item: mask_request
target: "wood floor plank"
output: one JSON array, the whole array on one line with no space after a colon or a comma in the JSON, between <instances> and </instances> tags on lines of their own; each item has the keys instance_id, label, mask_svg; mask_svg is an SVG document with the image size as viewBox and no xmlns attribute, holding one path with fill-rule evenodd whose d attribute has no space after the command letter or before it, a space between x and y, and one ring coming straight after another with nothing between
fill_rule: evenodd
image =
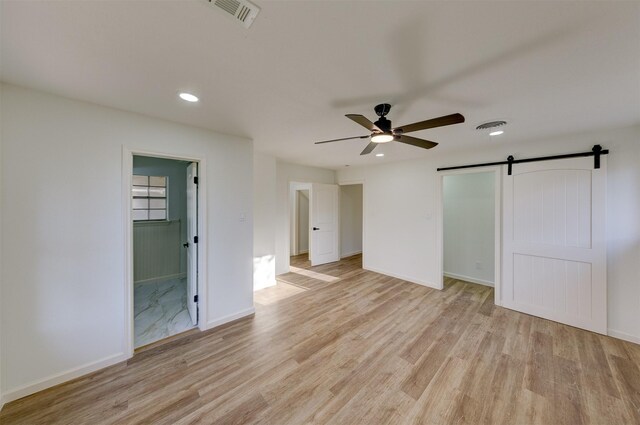
<instances>
[{"instance_id":1,"label":"wood floor plank","mask_svg":"<svg viewBox=\"0 0 640 425\"><path fill-rule=\"evenodd\" d=\"M640 346L494 306L492 288L446 277L441 291L361 269L361 256L353 256L336 263L311 267L305 255L292 258L293 271L280 277L280 284L255 292L256 315L204 332L196 331L144 349L127 361L5 405L0 414L0 424L89 424L93 425L128 424L429 424L590 424L640 424Z\"/></svg>"}]
</instances>

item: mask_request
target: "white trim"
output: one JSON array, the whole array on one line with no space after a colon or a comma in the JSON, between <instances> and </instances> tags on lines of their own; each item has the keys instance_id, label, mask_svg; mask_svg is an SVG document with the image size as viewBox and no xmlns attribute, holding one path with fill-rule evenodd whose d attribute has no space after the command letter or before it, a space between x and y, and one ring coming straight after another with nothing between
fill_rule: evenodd
<instances>
[{"instance_id":1,"label":"white trim","mask_svg":"<svg viewBox=\"0 0 640 425\"><path fill-rule=\"evenodd\" d=\"M134 290L133 263L133 222L131 219L131 202L130 188L132 183L133 167L133 153L123 145L122 148L122 209L124 240L124 246L123 250L124 258L124 289L123 287L125 308L124 327L123 334L124 340L123 345L126 357L129 358L133 356L134 348L134 323L133 312L134 308L133 304Z\"/></svg>"},{"instance_id":2,"label":"white trim","mask_svg":"<svg viewBox=\"0 0 640 425\"><path fill-rule=\"evenodd\" d=\"M308 254L309 251L307 250L300 250L297 255Z\"/></svg>"},{"instance_id":3,"label":"white trim","mask_svg":"<svg viewBox=\"0 0 640 425\"><path fill-rule=\"evenodd\" d=\"M123 220L125 273L124 278L125 308L124 329L123 333L125 354L126 358L131 358L134 353L134 319L133 296L134 285L133 278L133 222L131 218L131 198L130 194L131 178L133 171L133 155L197 162L199 178L198 189L198 233L199 237L198 262L198 296L201 301L198 305L199 312L198 327L201 331L207 329L208 312L207 305L207 253L208 249L207 226L207 193L206 162L205 158L195 155L161 152L130 148L123 144L122 149L122 201L123 209L122 214Z\"/></svg>"},{"instance_id":4,"label":"white trim","mask_svg":"<svg viewBox=\"0 0 640 425\"><path fill-rule=\"evenodd\" d=\"M502 166L492 166L488 167L480 167L472 169L452 170L451 171L439 172L440 176L437 180L438 184L436 190L438 204L436 210L437 217L436 248L438 259L440 282L438 289L443 289L444 265L444 208L443 189L444 177L454 175L490 172L494 172L494 230L495 234L494 239L494 304L498 306L502 305L501 299L502 251Z\"/></svg>"},{"instance_id":5,"label":"white trim","mask_svg":"<svg viewBox=\"0 0 640 425\"><path fill-rule=\"evenodd\" d=\"M207 328L202 330L209 330L220 326L232 321L236 320L255 314L255 307L249 308L230 315L225 316L207 323Z\"/></svg>"},{"instance_id":6,"label":"white trim","mask_svg":"<svg viewBox=\"0 0 640 425\"><path fill-rule=\"evenodd\" d=\"M384 271L380 269L368 267L367 268L363 267L363 269L388 276L403 280L408 282L436 289L442 289L438 285L433 283L413 278L390 272Z\"/></svg>"},{"instance_id":7,"label":"white trim","mask_svg":"<svg viewBox=\"0 0 640 425\"><path fill-rule=\"evenodd\" d=\"M127 360L128 356L124 353L118 353L94 362L89 363L32 383L26 385L6 393L2 395L2 399L3 403L7 403L63 383L113 365L121 362Z\"/></svg>"},{"instance_id":8,"label":"white trim","mask_svg":"<svg viewBox=\"0 0 640 425\"><path fill-rule=\"evenodd\" d=\"M608 328L607 333L607 335L615 338L627 341L632 343L639 344L640 344L640 336L637 336L623 332Z\"/></svg>"},{"instance_id":9,"label":"white trim","mask_svg":"<svg viewBox=\"0 0 640 425\"><path fill-rule=\"evenodd\" d=\"M358 251L353 251L355 252L341 254L341 259L344 258L359 254L362 254L362 250Z\"/></svg>"},{"instance_id":10,"label":"white trim","mask_svg":"<svg viewBox=\"0 0 640 425\"><path fill-rule=\"evenodd\" d=\"M468 276L455 274L453 273L443 272L443 276L472 283L474 283L486 286L494 287L494 282L489 281L475 278Z\"/></svg>"}]
</instances>

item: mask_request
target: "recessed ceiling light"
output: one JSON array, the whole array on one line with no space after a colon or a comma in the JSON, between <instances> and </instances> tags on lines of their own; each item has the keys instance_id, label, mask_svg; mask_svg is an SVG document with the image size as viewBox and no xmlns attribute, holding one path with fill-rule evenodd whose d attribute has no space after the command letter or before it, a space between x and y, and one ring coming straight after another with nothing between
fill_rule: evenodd
<instances>
[{"instance_id":1,"label":"recessed ceiling light","mask_svg":"<svg viewBox=\"0 0 640 425\"><path fill-rule=\"evenodd\" d=\"M180 98L186 101L191 102L198 102L199 100L200 99L196 96L190 93L185 92L181 92L179 95Z\"/></svg>"},{"instance_id":2,"label":"recessed ceiling light","mask_svg":"<svg viewBox=\"0 0 640 425\"><path fill-rule=\"evenodd\" d=\"M374 156L378 157L383 157L384 155L384 153L379 153Z\"/></svg>"},{"instance_id":3,"label":"recessed ceiling light","mask_svg":"<svg viewBox=\"0 0 640 425\"><path fill-rule=\"evenodd\" d=\"M500 135L504 133L505 132L501 130L497 130L497 131L490 132L489 135L492 136L496 136Z\"/></svg>"}]
</instances>

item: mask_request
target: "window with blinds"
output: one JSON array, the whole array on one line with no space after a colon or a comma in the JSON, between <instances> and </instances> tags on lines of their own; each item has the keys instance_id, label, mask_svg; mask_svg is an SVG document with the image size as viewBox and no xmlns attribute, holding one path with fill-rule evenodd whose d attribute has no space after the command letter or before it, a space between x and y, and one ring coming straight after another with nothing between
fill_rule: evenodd
<instances>
[{"instance_id":1,"label":"window with blinds","mask_svg":"<svg viewBox=\"0 0 640 425\"><path fill-rule=\"evenodd\" d=\"M168 177L164 176L155 176L133 175L132 188L132 216L134 221L142 221L167 220L168 216L167 205L167 199Z\"/></svg>"}]
</instances>

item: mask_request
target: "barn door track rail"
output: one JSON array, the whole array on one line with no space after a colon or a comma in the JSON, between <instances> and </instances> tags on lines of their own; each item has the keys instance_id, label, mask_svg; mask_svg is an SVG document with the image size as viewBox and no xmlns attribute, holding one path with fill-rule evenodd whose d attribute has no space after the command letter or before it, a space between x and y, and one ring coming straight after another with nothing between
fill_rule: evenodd
<instances>
[{"instance_id":1,"label":"barn door track rail","mask_svg":"<svg viewBox=\"0 0 640 425\"><path fill-rule=\"evenodd\" d=\"M437 168L437 171L442 171L462 169L483 167L499 165L508 165L508 175L512 175L512 168L513 164L561 159L580 157L585 157L594 156L594 169L600 169L600 156L610 153L608 149L603 149L601 145L594 145L591 151L568 154L540 157L520 159L515 159L512 155L508 156L506 161L493 162L472 164L466 165L446 167Z\"/></svg>"}]
</instances>

